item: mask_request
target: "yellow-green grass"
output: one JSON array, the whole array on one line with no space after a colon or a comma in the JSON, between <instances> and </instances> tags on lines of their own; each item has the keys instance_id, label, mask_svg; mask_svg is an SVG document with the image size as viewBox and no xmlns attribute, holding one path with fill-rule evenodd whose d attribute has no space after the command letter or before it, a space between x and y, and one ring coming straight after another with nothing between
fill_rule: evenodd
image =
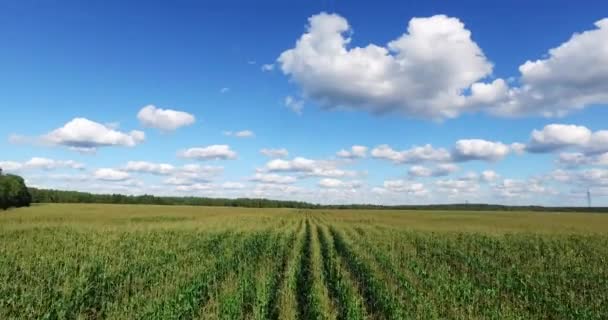
<instances>
[{"instance_id":1,"label":"yellow-green grass","mask_svg":"<svg viewBox=\"0 0 608 320\"><path fill-rule=\"evenodd\" d=\"M516 319L544 318L561 319L608 319L608 215L580 213L489 212L367 210L319 210L131 205L64 204L43 204L0 213L0 319L368 319L468 319L473 318Z\"/></svg>"}]
</instances>

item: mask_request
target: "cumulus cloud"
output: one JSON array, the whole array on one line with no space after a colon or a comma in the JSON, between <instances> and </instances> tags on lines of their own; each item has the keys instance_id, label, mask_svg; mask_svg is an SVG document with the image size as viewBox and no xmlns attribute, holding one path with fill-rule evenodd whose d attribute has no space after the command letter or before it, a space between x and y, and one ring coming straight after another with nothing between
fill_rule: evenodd
<instances>
[{"instance_id":1,"label":"cumulus cloud","mask_svg":"<svg viewBox=\"0 0 608 320\"><path fill-rule=\"evenodd\" d=\"M190 185L198 183L207 183L219 175L223 172L224 168L220 166L211 166L207 165L203 166L196 164L188 164L181 167L177 167L173 170L168 178L164 182L165 184L176 185Z\"/></svg>"},{"instance_id":2,"label":"cumulus cloud","mask_svg":"<svg viewBox=\"0 0 608 320\"><path fill-rule=\"evenodd\" d=\"M264 170L272 172L294 172L303 174L305 176L328 177L337 177L354 176L358 174L354 171L341 169L337 167L337 163L333 161L318 160L314 160L301 157L297 157L291 160L277 159L269 161L266 165Z\"/></svg>"},{"instance_id":3,"label":"cumulus cloud","mask_svg":"<svg viewBox=\"0 0 608 320\"><path fill-rule=\"evenodd\" d=\"M273 64L264 64L261 66L261 70L265 72L269 72L274 70L275 65Z\"/></svg>"},{"instance_id":4,"label":"cumulus cloud","mask_svg":"<svg viewBox=\"0 0 608 320\"><path fill-rule=\"evenodd\" d=\"M173 131L181 127L191 125L195 122L195 117L191 114L182 111L178 111L170 109L162 109L152 105L147 105L140 110L137 117L143 126L159 129L163 131Z\"/></svg>"},{"instance_id":5,"label":"cumulus cloud","mask_svg":"<svg viewBox=\"0 0 608 320\"><path fill-rule=\"evenodd\" d=\"M519 86L509 90L505 100L497 102L493 111L500 115L526 115L530 114L548 116L562 116L573 111L578 110L590 105L608 103L608 17L595 22L596 29L574 34L571 38L557 47L549 50L546 58L533 61L527 61L518 68L521 74L519 81Z\"/></svg>"},{"instance_id":6,"label":"cumulus cloud","mask_svg":"<svg viewBox=\"0 0 608 320\"><path fill-rule=\"evenodd\" d=\"M513 151L520 153L524 146L519 143L508 145L501 142L496 142L479 139L461 139L456 142L451 152L444 148L436 148L429 144L422 146L416 146L405 150L399 151L392 148L388 145L379 145L371 150L372 157L391 161L396 164L419 164L427 162L432 163L442 163L448 166L450 162L461 162L475 160L491 161L491 162L500 160ZM429 170L422 169L422 167L415 167L412 174L416 176L432 175ZM446 166L444 168L450 167Z\"/></svg>"},{"instance_id":7,"label":"cumulus cloud","mask_svg":"<svg viewBox=\"0 0 608 320\"><path fill-rule=\"evenodd\" d=\"M545 195L556 194L556 191L552 188L545 186L541 180L535 179L520 180L518 179L505 179L502 181L494 185L494 190L496 194L502 197L509 198L527 198L533 195Z\"/></svg>"},{"instance_id":8,"label":"cumulus cloud","mask_svg":"<svg viewBox=\"0 0 608 320\"><path fill-rule=\"evenodd\" d=\"M94 152L98 147L117 146L121 146L132 147L144 141L145 137L144 132L135 130L128 133L118 131L96 122L83 118L75 118L67 123L62 127L54 130L47 134L42 136L42 140L47 143L69 147L71 149L84 152Z\"/></svg>"},{"instance_id":9,"label":"cumulus cloud","mask_svg":"<svg viewBox=\"0 0 608 320\"><path fill-rule=\"evenodd\" d=\"M34 168L41 169L50 170L58 168L84 169L84 164L71 160L57 160L39 157L34 157L24 163L24 167L29 168Z\"/></svg>"},{"instance_id":10,"label":"cumulus cloud","mask_svg":"<svg viewBox=\"0 0 608 320\"><path fill-rule=\"evenodd\" d=\"M556 159L557 164L563 167L567 167L571 168L588 165L608 166L608 152L597 155L589 155L579 152L563 152L558 155L557 161Z\"/></svg>"},{"instance_id":11,"label":"cumulus cloud","mask_svg":"<svg viewBox=\"0 0 608 320\"><path fill-rule=\"evenodd\" d=\"M510 144L510 149L515 153L520 155L524 153L526 150L526 145L523 143L516 142Z\"/></svg>"},{"instance_id":12,"label":"cumulus cloud","mask_svg":"<svg viewBox=\"0 0 608 320\"><path fill-rule=\"evenodd\" d=\"M608 170L606 169L593 168L591 169L583 170L577 173L576 172L576 177L580 182L581 184L589 186L608 186Z\"/></svg>"},{"instance_id":13,"label":"cumulus cloud","mask_svg":"<svg viewBox=\"0 0 608 320\"><path fill-rule=\"evenodd\" d=\"M500 175L494 171L492 170L483 170L480 176L482 182L493 182L500 178Z\"/></svg>"},{"instance_id":14,"label":"cumulus cloud","mask_svg":"<svg viewBox=\"0 0 608 320\"><path fill-rule=\"evenodd\" d=\"M380 145L372 149L371 154L374 158L389 160L397 164L410 163L435 162L446 162L451 160L451 155L446 149L440 148L435 148L429 144L422 146L416 146L410 149L401 151L394 150L388 145Z\"/></svg>"},{"instance_id":15,"label":"cumulus cloud","mask_svg":"<svg viewBox=\"0 0 608 320\"><path fill-rule=\"evenodd\" d=\"M298 99L292 96L286 96L284 101L284 105L289 109L295 113L301 116L304 105L304 101L300 99Z\"/></svg>"},{"instance_id":16,"label":"cumulus cloud","mask_svg":"<svg viewBox=\"0 0 608 320\"><path fill-rule=\"evenodd\" d=\"M273 173L257 173L249 180L253 181L268 184L291 184L297 181L296 177L275 174Z\"/></svg>"},{"instance_id":17,"label":"cumulus cloud","mask_svg":"<svg viewBox=\"0 0 608 320\"><path fill-rule=\"evenodd\" d=\"M183 192L206 191L211 190L216 186L210 185L212 184L200 183L194 183L196 184L180 185L179 185L174 188L178 191Z\"/></svg>"},{"instance_id":18,"label":"cumulus cloud","mask_svg":"<svg viewBox=\"0 0 608 320\"><path fill-rule=\"evenodd\" d=\"M7 172L15 172L20 170L23 168L23 164L19 162L13 161L0 161L0 168L4 170L5 174Z\"/></svg>"},{"instance_id":19,"label":"cumulus cloud","mask_svg":"<svg viewBox=\"0 0 608 320\"><path fill-rule=\"evenodd\" d=\"M94 177L99 180L110 181L124 181L130 178L130 176L128 172L110 168L100 168L102 169L97 169L94 173Z\"/></svg>"},{"instance_id":20,"label":"cumulus cloud","mask_svg":"<svg viewBox=\"0 0 608 320\"><path fill-rule=\"evenodd\" d=\"M608 103L608 17L597 21L594 29L575 34L562 44L549 50L546 58L522 63L512 86L500 78L491 80L493 65L485 56L482 50L471 38L471 33L459 19L442 15L413 18L408 23L407 32L385 45L371 44L362 47L352 45L352 30L347 20L336 14L320 13L309 18L306 32L300 36L294 47L281 53L277 60L282 72L301 87L305 97L315 100L327 108L348 108L376 113L397 112L413 117L438 119L455 117L464 112L482 110L501 116L539 115L548 117L561 116L588 106Z\"/></svg>"},{"instance_id":21,"label":"cumulus cloud","mask_svg":"<svg viewBox=\"0 0 608 320\"><path fill-rule=\"evenodd\" d=\"M260 153L270 158L284 158L288 156L289 154L288 150L284 148L274 149L266 148L260 149Z\"/></svg>"},{"instance_id":22,"label":"cumulus cloud","mask_svg":"<svg viewBox=\"0 0 608 320\"><path fill-rule=\"evenodd\" d=\"M453 164L440 164L433 168L417 165L410 167L408 173L410 177L435 177L446 176L451 174L459 170L459 167Z\"/></svg>"},{"instance_id":23,"label":"cumulus cloud","mask_svg":"<svg viewBox=\"0 0 608 320\"><path fill-rule=\"evenodd\" d=\"M580 146L585 145L590 141L592 133L589 129L583 126L558 124L549 124L541 130L535 130L532 132L530 141L526 149L531 152L548 152L572 146Z\"/></svg>"},{"instance_id":24,"label":"cumulus cloud","mask_svg":"<svg viewBox=\"0 0 608 320\"><path fill-rule=\"evenodd\" d=\"M477 180L471 179L446 179L434 181L439 192L446 193L451 196L464 195L474 195L478 193L479 189L479 185Z\"/></svg>"},{"instance_id":25,"label":"cumulus cloud","mask_svg":"<svg viewBox=\"0 0 608 320\"><path fill-rule=\"evenodd\" d=\"M277 59L282 71L301 87L306 96L316 100L328 108L340 106L369 111L373 113L396 111L415 117L436 118L450 118L480 103L494 100L506 90L506 84L500 79L491 83L478 82L491 74L492 66L479 47L471 38L471 33L459 19L440 15L424 18L414 18L410 20L406 33L384 46L372 44L362 47L350 47L352 30L346 19L338 15L322 13L310 17L307 30L299 39L294 48L285 51ZM469 88L470 95L463 94Z\"/></svg>"},{"instance_id":26,"label":"cumulus cloud","mask_svg":"<svg viewBox=\"0 0 608 320\"><path fill-rule=\"evenodd\" d=\"M491 161L496 161L502 159L510 152L510 147L500 142L495 142L479 139L465 139L463 140L458 140L455 145L454 149L452 153L452 158L456 161L480 160Z\"/></svg>"},{"instance_id":27,"label":"cumulus cloud","mask_svg":"<svg viewBox=\"0 0 608 320\"><path fill-rule=\"evenodd\" d=\"M341 158L352 159L362 158L366 157L366 156L368 149L366 146L354 145L348 150L343 149L337 152L336 155Z\"/></svg>"},{"instance_id":28,"label":"cumulus cloud","mask_svg":"<svg viewBox=\"0 0 608 320\"><path fill-rule=\"evenodd\" d=\"M223 134L227 136L232 136L240 138L246 138L253 137L255 136L254 132L253 132L249 130L243 130L241 131L235 131L237 132L231 131L224 131Z\"/></svg>"},{"instance_id":29,"label":"cumulus cloud","mask_svg":"<svg viewBox=\"0 0 608 320\"><path fill-rule=\"evenodd\" d=\"M571 148L577 149L587 154L595 154L608 152L608 130L601 130L593 132L584 126L560 124L550 124L545 126L542 130L533 130L530 140L526 148L527 151L536 153L549 152Z\"/></svg>"},{"instance_id":30,"label":"cumulus cloud","mask_svg":"<svg viewBox=\"0 0 608 320\"><path fill-rule=\"evenodd\" d=\"M147 173L158 175L166 175L170 174L176 170L174 166L170 164L160 163L154 163L143 161L129 161L124 168L125 171L130 171L134 172Z\"/></svg>"},{"instance_id":31,"label":"cumulus cloud","mask_svg":"<svg viewBox=\"0 0 608 320\"><path fill-rule=\"evenodd\" d=\"M180 167L164 163L156 163L144 161L130 161L125 165L119 171L151 174L161 176L168 176L164 181L165 184L174 185L191 185L197 183L208 183L214 178L222 173L224 168L220 166L210 166L208 165L202 166L198 164L188 164Z\"/></svg>"},{"instance_id":32,"label":"cumulus cloud","mask_svg":"<svg viewBox=\"0 0 608 320\"><path fill-rule=\"evenodd\" d=\"M85 165L79 162L72 160L56 160L47 158L39 157L34 157L29 160L23 163L14 161L0 161L0 167L6 171L11 172L27 169L35 169L52 170L61 168L65 168L76 169L80 170L85 168Z\"/></svg>"},{"instance_id":33,"label":"cumulus cloud","mask_svg":"<svg viewBox=\"0 0 608 320\"><path fill-rule=\"evenodd\" d=\"M227 145L209 145L211 146L190 148L182 151L177 154L181 157L184 158L200 160L232 160L237 158L237 153L229 148L231 147Z\"/></svg>"},{"instance_id":34,"label":"cumulus cloud","mask_svg":"<svg viewBox=\"0 0 608 320\"><path fill-rule=\"evenodd\" d=\"M582 188L597 187L608 187L608 169L598 168L592 168L588 169L574 171L558 169L553 171L546 176L547 180L552 180L557 182L566 183L570 186L578 186Z\"/></svg>"},{"instance_id":35,"label":"cumulus cloud","mask_svg":"<svg viewBox=\"0 0 608 320\"><path fill-rule=\"evenodd\" d=\"M247 186L245 184L238 182L232 182L228 181L221 184L220 187L223 189L234 190L243 189Z\"/></svg>"},{"instance_id":36,"label":"cumulus cloud","mask_svg":"<svg viewBox=\"0 0 608 320\"><path fill-rule=\"evenodd\" d=\"M342 189L346 188L351 189L357 188L361 186L361 183L357 181L352 181L348 182L333 178L325 178L320 180L318 184L321 188L336 189Z\"/></svg>"},{"instance_id":37,"label":"cumulus cloud","mask_svg":"<svg viewBox=\"0 0 608 320\"><path fill-rule=\"evenodd\" d=\"M381 193L385 191L393 192L398 193L403 193L421 196L428 194L428 190L426 188L422 183L405 180L386 180L383 184L383 188L376 188L375 191L377 193Z\"/></svg>"}]
</instances>

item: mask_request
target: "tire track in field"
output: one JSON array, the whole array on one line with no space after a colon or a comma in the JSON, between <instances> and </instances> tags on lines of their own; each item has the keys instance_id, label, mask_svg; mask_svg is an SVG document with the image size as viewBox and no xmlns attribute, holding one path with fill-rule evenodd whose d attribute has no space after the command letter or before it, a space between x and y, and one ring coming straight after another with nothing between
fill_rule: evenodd
<instances>
[{"instance_id":1,"label":"tire track in field","mask_svg":"<svg viewBox=\"0 0 608 320\"><path fill-rule=\"evenodd\" d=\"M355 290L346 270L341 270L339 258L336 253L331 236L327 235L321 225L317 225L317 232L320 243L324 279L329 292L330 297L338 309L338 313L337 318L341 320L362 319L366 319L366 312L361 298Z\"/></svg>"},{"instance_id":2,"label":"tire track in field","mask_svg":"<svg viewBox=\"0 0 608 320\"><path fill-rule=\"evenodd\" d=\"M312 260L312 234L310 220L306 220L305 238L302 250L297 278L297 284L296 289L298 301L298 319L321 319L322 315L320 314L314 299L313 290L313 279Z\"/></svg>"},{"instance_id":3,"label":"tire track in field","mask_svg":"<svg viewBox=\"0 0 608 320\"><path fill-rule=\"evenodd\" d=\"M227 243L218 243L214 246L210 247L208 255L220 257L206 269L202 270L192 281L183 287L170 299L163 301L153 309L148 311L141 319L192 319L196 317L200 308L208 302L213 292L219 287L231 270L237 268L240 262L239 256L242 251L246 251L248 245L262 237L262 233L255 233L250 235L235 233L228 237L236 242L236 247L233 247L231 251L226 252Z\"/></svg>"},{"instance_id":4,"label":"tire track in field","mask_svg":"<svg viewBox=\"0 0 608 320\"><path fill-rule=\"evenodd\" d=\"M425 318L432 318L437 317L437 312L432 304L429 304L428 301L424 301L424 297L428 292L423 291L419 288L420 284L415 281L418 279L413 279L404 275L400 269L394 265L389 256L382 250L365 239L367 232L360 227L356 227L350 230L352 242L362 251L367 251L369 256L375 263L378 269L389 277L396 279L396 285L400 290L400 300L407 300L407 310L418 315L422 312ZM418 310L420 305L424 306L422 310ZM347 236L350 233L346 231ZM376 234L369 236L378 236Z\"/></svg>"},{"instance_id":5,"label":"tire track in field","mask_svg":"<svg viewBox=\"0 0 608 320\"><path fill-rule=\"evenodd\" d=\"M375 318L382 319L393 319L397 320L407 318L401 306L401 302L388 290L386 286L373 271L363 258L354 251L344 238L344 237L335 227L330 226L330 235L333 239L336 251L342 258L347 268L353 276L359 291L363 296L367 309Z\"/></svg>"},{"instance_id":6,"label":"tire track in field","mask_svg":"<svg viewBox=\"0 0 608 320\"><path fill-rule=\"evenodd\" d=\"M282 261L276 273L275 281L270 288L271 295L268 304L268 311L265 318L274 320L279 319L280 309L279 301L280 301L282 290L284 288L288 288L287 282L289 281L289 266L296 257L296 251L298 247L296 244L298 240L297 238L304 227L304 223L302 219L299 224L299 225L293 233L289 235L290 239L288 241L286 246L283 251Z\"/></svg>"}]
</instances>

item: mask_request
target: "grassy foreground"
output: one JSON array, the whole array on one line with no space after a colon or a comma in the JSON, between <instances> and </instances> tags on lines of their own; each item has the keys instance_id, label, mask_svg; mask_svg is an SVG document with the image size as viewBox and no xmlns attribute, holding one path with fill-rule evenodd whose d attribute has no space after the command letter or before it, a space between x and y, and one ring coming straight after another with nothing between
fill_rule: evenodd
<instances>
[{"instance_id":1,"label":"grassy foreground","mask_svg":"<svg viewBox=\"0 0 608 320\"><path fill-rule=\"evenodd\" d=\"M53 204L0 212L0 319L447 319L487 318L492 319L607 319L608 314L608 214L538 213L392 211L342 210L254 209L211 207Z\"/></svg>"}]
</instances>

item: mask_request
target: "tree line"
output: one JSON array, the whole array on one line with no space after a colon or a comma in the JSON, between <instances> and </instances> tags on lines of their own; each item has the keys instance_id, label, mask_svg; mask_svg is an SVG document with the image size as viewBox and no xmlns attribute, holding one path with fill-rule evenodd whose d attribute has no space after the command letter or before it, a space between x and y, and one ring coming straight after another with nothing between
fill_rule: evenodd
<instances>
[{"instance_id":1,"label":"tree line","mask_svg":"<svg viewBox=\"0 0 608 320\"><path fill-rule=\"evenodd\" d=\"M91 203L114 204L139 204L172 205L215 206L261 208L289 208L312 209L369 209L382 210L386 209L401 210L453 210L476 211L550 211L573 212L608 212L608 207L554 207L532 206L511 206L491 204L447 204L425 205L394 205L390 206L384 205L360 204L334 205L323 205L306 202L277 200L258 198L238 198L234 199L226 198L185 197L143 195L103 194L96 194L85 192L56 190L48 189L28 188L33 203Z\"/></svg>"},{"instance_id":2,"label":"tree line","mask_svg":"<svg viewBox=\"0 0 608 320\"><path fill-rule=\"evenodd\" d=\"M5 210L12 207L18 207L29 206L31 202L31 196L23 178L19 176L11 174L3 174L2 169L0 169L0 209Z\"/></svg>"},{"instance_id":3,"label":"tree line","mask_svg":"<svg viewBox=\"0 0 608 320\"><path fill-rule=\"evenodd\" d=\"M112 194L96 194L85 192L30 188L33 203L92 203L115 204L143 204L166 205L218 206L237 207L264 208L317 208L320 206L304 202L274 200L259 198L239 198L235 199L225 198L189 197L156 196L152 195L134 195Z\"/></svg>"}]
</instances>

